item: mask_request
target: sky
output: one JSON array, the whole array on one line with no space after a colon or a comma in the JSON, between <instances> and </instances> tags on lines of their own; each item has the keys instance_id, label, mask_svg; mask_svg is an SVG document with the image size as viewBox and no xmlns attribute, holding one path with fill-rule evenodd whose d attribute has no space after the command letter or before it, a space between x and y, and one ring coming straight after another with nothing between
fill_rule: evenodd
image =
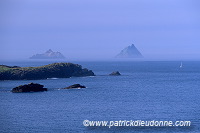
<instances>
[{"instance_id":1,"label":"sky","mask_svg":"<svg viewBox=\"0 0 200 133\"><path fill-rule=\"evenodd\" d=\"M60 52L68 59L111 59L116 55L124 48L134 43L146 59L175 59L179 60L186 59L191 59L200 60L200 0L55 0L0 0L0 59L24 59L38 53L43 53L49 49Z\"/></svg>"}]
</instances>

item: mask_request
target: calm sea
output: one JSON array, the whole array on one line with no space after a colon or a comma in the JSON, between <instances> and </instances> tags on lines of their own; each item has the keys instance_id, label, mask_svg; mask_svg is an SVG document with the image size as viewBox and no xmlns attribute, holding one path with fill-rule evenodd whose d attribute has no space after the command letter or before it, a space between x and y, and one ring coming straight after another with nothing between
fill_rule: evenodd
<instances>
[{"instance_id":1,"label":"calm sea","mask_svg":"<svg viewBox=\"0 0 200 133\"><path fill-rule=\"evenodd\" d=\"M176 61L146 61L142 62L138 61L114 62L100 62L73 62L92 70L97 75L93 77L78 77L57 79L33 80L0 81L0 133L13 133L17 132L26 133L28 132L33 133L38 132L49 133L87 132L129 132L144 133L148 132L157 133L171 133L175 132L179 133L183 132L194 133L200 133L200 62L183 62L183 68L179 67L182 62ZM83 121L87 119L95 121L126 120L165 120L174 121L178 120L191 121L191 127L110 127L83 127ZM27 93L11 93L10 90L19 85L30 83L31 82L43 84L49 91L45 92ZM28 66L38 66L52 63L50 62L38 62L1 62L1 64L9 65ZM76 83L78 83L86 86L88 88L82 89L61 90L60 89ZM109 76L107 75L114 71L119 71L123 76Z\"/></svg>"}]
</instances>

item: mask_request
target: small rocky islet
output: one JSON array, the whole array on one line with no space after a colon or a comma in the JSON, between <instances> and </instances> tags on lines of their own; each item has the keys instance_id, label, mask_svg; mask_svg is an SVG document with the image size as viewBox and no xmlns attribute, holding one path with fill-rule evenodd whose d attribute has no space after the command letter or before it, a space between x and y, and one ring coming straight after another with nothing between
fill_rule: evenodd
<instances>
[{"instance_id":1,"label":"small rocky islet","mask_svg":"<svg viewBox=\"0 0 200 133\"><path fill-rule=\"evenodd\" d=\"M24 92L38 92L47 91L47 88L44 88L44 86L40 84L34 83L28 83L30 84L21 85L12 89L11 92L15 93Z\"/></svg>"},{"instance_id":2,"label":"small rocky islet","mask_svg":"<svg viewBox=\"0 0 200 133\"><path fill-rule=\"evenodd\" d=\"M73 84L75 85L71 85L65 88L62 89L68 89L81 88L87 88L85 86L78 84Z\"/></svg>"},{"instance_id":3,"label":"small rocky islet","mask_svg":"<svg viewBox=\"0 0 200 133\"><path fill-rule=\"evenodd\" d=\"M120 76L121 75L119 71L115 71L109 74L111 76Z\"/></svg>"}]
</instances>

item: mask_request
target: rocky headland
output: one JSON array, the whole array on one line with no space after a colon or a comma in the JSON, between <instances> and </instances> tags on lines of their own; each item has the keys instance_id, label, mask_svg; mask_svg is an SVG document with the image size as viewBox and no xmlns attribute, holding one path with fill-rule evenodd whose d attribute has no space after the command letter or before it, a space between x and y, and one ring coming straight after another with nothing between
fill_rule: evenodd
<instances>
[{"instance_id":1,"label":"rocky headland","mask_svg":"<svg viewBox=\"0 0 200 133\"><path fill-rule=\"evenodd\" d=\"M92 71L82 67L81 65L70 63L55 63L51 64L37 67L20 67L16 66L12 67L13 66L0 65L0 80L35 80L39 79L56 78L65 78L74 77L91 76L95 76L95 75Z\"/></svg>"}]
</instances>

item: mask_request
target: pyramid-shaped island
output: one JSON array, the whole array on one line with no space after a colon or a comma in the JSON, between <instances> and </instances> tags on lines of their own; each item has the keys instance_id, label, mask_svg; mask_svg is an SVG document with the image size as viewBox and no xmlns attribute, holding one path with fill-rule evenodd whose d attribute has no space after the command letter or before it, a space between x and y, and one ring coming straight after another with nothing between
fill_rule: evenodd
<instances>
[{"instance_id":1,"label":"pyramid-shaped island","mask_svg":"<svg viewBox=\"0 0 200 133\"><path fill-rule=\"evenodd\" d=\"M135 46L133 43L132 45L125 48L115 57L118 58L143 58L143 56L140 52Z\"/></svg>"}]
</instances>

